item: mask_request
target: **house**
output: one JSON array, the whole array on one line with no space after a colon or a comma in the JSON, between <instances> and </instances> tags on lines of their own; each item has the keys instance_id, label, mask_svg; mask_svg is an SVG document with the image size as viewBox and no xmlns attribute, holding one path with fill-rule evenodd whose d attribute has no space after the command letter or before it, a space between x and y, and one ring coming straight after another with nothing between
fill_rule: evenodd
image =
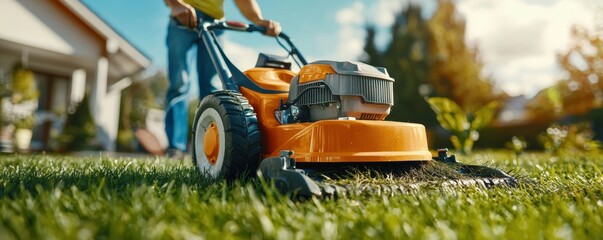
<instances>
[{"instance_id":1,"label":"house","mask_svg":"<svg viewBox=\"0 0 603 240\"><path fill-rule=\"evenodd\" d=\"M526 106L529 100L523 94L518 96L510 97L505 103L499 113L497 119L495 119L495 123L503 125L509 125L515 123L519 123L523 122L528 121L528 117L526 111Z\"/></svg>"},{"instance_id":2,"label":"house","mask_svg":"<svg viewBox=\"0 0 603 240\"><path fill-rule=\"evenodd\" d=\"M114 150L118 126L121 91L131 84L130 76L147 68L151 63L148 57L120 35L79 0L54 0L50 1L30 0L2 0L0 11L0 74L8 74L16 63L21 62L34 72L37 86L40 92L40 98L36 115L37 119L31 148L38 150L49 149L52 145L54 136L60 134L69 108L83 99L85 93L89 93L92 115L97 126L97 139L105 150Z\"/></svg>"}]
</instances>

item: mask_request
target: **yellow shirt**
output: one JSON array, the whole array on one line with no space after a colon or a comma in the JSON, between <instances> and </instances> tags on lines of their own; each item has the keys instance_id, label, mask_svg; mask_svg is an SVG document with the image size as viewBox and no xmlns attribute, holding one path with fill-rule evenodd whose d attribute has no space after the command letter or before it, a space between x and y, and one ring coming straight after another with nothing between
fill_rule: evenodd
<instances>
[{"instance_id":1,"label":"yellow shirt","mask_svg":"<svg viewBox=\"0 0 603 240\"><path fill-rule=\"evenodd\" d=\"M189 4L193 7L199 10L207 15L216 19L220 19L224 17L223 0L185 0L183 1Z\"/></svg>"}]
</instances>

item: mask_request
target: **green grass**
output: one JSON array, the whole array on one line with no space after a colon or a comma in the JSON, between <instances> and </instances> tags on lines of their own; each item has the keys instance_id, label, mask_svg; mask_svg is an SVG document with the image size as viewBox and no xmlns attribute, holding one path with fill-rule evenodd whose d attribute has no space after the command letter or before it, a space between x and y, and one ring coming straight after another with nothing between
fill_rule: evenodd
<instances>
[{"instance_id":1,"label":"green grass","mask_svg":"<svg viewBox=\"0 0 603 240\"><path fill-rule=\"evenodd\" d=\"M90 238L111 239L196 239L390 239L394 238L493 239L600 239L603 234L603 156L575 154L554 158L544 154L528 154L516 159L513 154L502 152L482 152L460 160L464 162L497 166L519 177L523 184L516 188L477 189L430 188L404 195L388 196L354 196L336 199L311 199L304 201L295 201L279 195L255 182L214 182L203 179L189 162L170 161L162 158L136 159L127 158L91 157L82 158L49 156L0 155L0 239L86 239ZM355 181L372 182L365 176L357 175Z\"/></svg>"}]
</instances>

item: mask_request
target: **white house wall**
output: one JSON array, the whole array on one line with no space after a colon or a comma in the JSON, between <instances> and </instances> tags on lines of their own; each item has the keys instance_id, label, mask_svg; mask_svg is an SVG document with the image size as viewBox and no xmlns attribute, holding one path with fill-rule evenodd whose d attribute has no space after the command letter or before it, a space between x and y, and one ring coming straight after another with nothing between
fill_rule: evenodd
<instances>
[{"instance_id":1,"label":"white house wall","mask_svg":"<svg viewBox=\"0 0 603 240\"><path fill-rule=\"evenodd\" d=\"M75 102L79 102L83 99L85 91L86 81L86 71L83 69L78 69L74 71L73 70L72 76L71 91L70 98L70 102L75 103Z\"/></svg>"},{"instance_id":2,"label":"white house wall","mask_svg":"<svg viewBox=\"0 0 603 240\"><path fill-rule=\"evenodd\" d=\"M9 73L12 69L13 65L18 61L18 58L9 54L4 53L1 48L0 51L0 70L4 71L5 74Z\"/></svg>"},{"instance_id":3,"label":"white house wall","mask_svg":"<svg viewBox=\"0 0 603 240\"><path fill-rule=\"evenodd\" d=\"M99 131L97 138L106 150L114 150L117 135L121 90L130 85L124 79L150 65L150 60L132 46L84 5L76 0L0 0L0 69L6 72L12 70L13 65L23 59L27 59L26 66L35 71L71 79L68 83L64 84L65 92L56 94L70 94L65 98L71 101L82 100L85 89L89 90L92 113Z\"/></svg>"},{"instance_id":4,"label":"white house wall","mask_svg":"<svg viewBox=\"0 0 603 240\"><path fill-rule=\"evenodd\" d=\"M93 61L100 56L101 50L98 43L101 41L90 34L83 31L82 26L57 8L53 1L39 0L3 0L0 9L0 38L25 45L77 57L84 60Z\"/></svg>"},{"instance_id":5,"label":"white house wall","mask_svg":"<svg viewBox=\"0 0 603 240\"><path fill-rule=\"evenodd\" d=\"M67 79L61 79L60 81L56 81L54 82L52 98L50 100L50 104L52 107L51 111L63 111L67 110L68 105L70 88L68 84L69 84L69 80Z\"/></svg>"},{"instance_id":6,"label":"white house wall","mask_svg":"<svg viewBox=\"0 0 603 240\"><path fill-rule=\"evenodd\" d=\"M119 115L120 108L121 90L117 91L111 91L106 93L104 100L104 104L100 108L100 113L96 118L99 133L97 135L102 144L104 149L109 151L113 151L116 149L115 142L117 135L118 131Z\"/></svg>"}]
</instances>

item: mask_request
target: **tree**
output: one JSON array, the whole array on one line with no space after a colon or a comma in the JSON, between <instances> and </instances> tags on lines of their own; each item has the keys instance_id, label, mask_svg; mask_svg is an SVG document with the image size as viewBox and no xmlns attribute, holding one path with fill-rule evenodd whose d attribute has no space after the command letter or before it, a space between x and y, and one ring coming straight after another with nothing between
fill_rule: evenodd
<instances>
[{"instance_id":1,"label":"tree","mask_svg":"<svg viewBox=\"0 0 603 240\"><path fill-rule=\"evenodd\" d=\"M361 58L365 58L362 61L370 65L377 66L384 66L382 59L383 57L377 47L375 42L376 30L373 26L368 26L366 29L366 42L364 48L364 56Z\"/></svg>"},{"instance_id":2,"label":"tree","mask_svg":"<svg viewBox=\"0 0 603 240\"><path fill-rule=\"evenodd\" d=\"M145 77L138 76L133 78L133 82L131 86L124 90L122 94L122 110L121 114L120 128L127 129L134 129L143 125L149 108L156 108L163 109L165 106L165 95L167 90L168 80L163 72L158 71L155 74Z\"/></svg>"},{"instance_id":3,"label":"tree","mask_svg":"<svg viewBox=\"0 0 603 240\"><path fill-rule=\"evenodd\" d=\"M11 96L11 92L10 79L7 73L5 73L1 68L0 70L0 133L2 132L1 130L5 127L11 124L11 122L9 118L9 113L4 111L8 111L9 110L5 109L5 101L7 104L10 100L9 101L8 97Z\"/></svg>"},{"instance_id":4,"label":"tree","mask_svg":"<svg viewBox=\"0 0 603 240\"><path fill-rule=\"evenodd\" d=\"M542 90L531 99L529 101L526 105L527 118L532 122L551 122L559 118L562 114L563 103L562 102L560 90L560 83L558 83Z\"/></svg>"},{"instance_id":5,"label":"tree","mask_svg":"<svg viewBox=\"0 0 603 240\"><path fill-rule=\"evenodd\" d=\"M603 36L590 33L585 29L580 27L574 26L571 31L573 41L571 47L566 51L558 55L558 63L566 74L567 78L559 82L559 86L563 105L563 112L567 114L580 115L588 114L594 108L598 108L603 107Z\"/></svg>"},{"instance_id":6,"label":"tree","mask_svg":"<svg viewBox=\"0 0 603 240\"><path fill-rule=\"evenodd\" d=\"M383 52L380 52L375 45L375 29L371 27L367 27L367 38L365 48L365 57L364 61L368 64L385 67L388 71L391 77L395 79L394 88L394 105L391 113L388 119L398 121L418 122L426 125L431 126L436 124L435 116L424 99L424 96L420 94L419 88L428 86L429 60L428 46L429 32L426 21L421 14L421 6L410 4L406 8L397 15L395 22L391 28L392 39Z\"/></svg>"},{"instance_id":7,"label":"tree","mask_svg":"<svg viewBox=\"0 0 603 240\"><path fill-rule=\"evenodd\" d=\"M452 99L456 103L469 112L475 111L482 106L494 100L501 100L507 96L501 93L496 92L494 87L488 78L482 77L482 70L483 66L478 57L478 51L477 47L470 48L466 45L465 34L465 21L461 15L456 11L453 1L449 0L440 0L437 9L428 23L430 31L429 38L430 67L429 80L433 85L438 95Z\"/></svg>"},{"instance_id":8,"label":"tree","mask_svg":"<svg viewBox=\"0 0 603 240\"><path fill-rule=\"evenodd\" d=\"M68 115L64 127L62 134L59 138L59 142L63 151L86 150L94 149L93 142L94 138L96 135L96 127L91 114L88 95L86 94L81 102L76 107L74 112L68 111Z\"/></svg>"},{"instance_id":9,"label":"tree","mask_svg":"<svg viewBox=\"0 0 603 240\"><path fill-rule=\"evenodd\" d=\"M464 20L455 9L454 3L449 0L440 0L437 10L427 22L421 14L421 7L411 4L398 14L391 30L392 39L383 52L378 51L374 44L375 30L371 27L367 27L367 36L364 59L367 64L386 67L391 75L397 81L394 85L395 102L389 120L418 122L431 127L436 124L435 116L424 99L425 97L438 96L450 98L462 108L469 112L473 112L492 101L505 99L507 95L502 92L498 92L488 78L482 76L483 64L479 61L477 47L467 47L465 40L465 24Z\"/></svg>"},{"instance_id":10,"label":"tree","mask_svg":"<svg viewBox=\"0 0 603 240\"><path fill-rule=\"evenodd\" d=\"M120 116L117 144L118 151L134 151L134 131L138 128L145 127L145 122L148 111L151 108L163 109L165 105L166 94L168 83L165 73L159 71L154 74L145 77L139 76L134 76L132 85L123 91L121 101Z\"/></svg>"}]
</instances>

